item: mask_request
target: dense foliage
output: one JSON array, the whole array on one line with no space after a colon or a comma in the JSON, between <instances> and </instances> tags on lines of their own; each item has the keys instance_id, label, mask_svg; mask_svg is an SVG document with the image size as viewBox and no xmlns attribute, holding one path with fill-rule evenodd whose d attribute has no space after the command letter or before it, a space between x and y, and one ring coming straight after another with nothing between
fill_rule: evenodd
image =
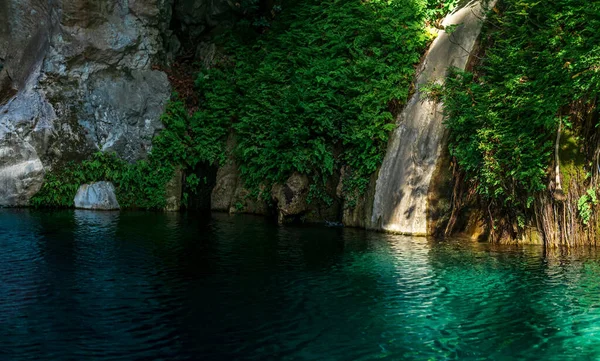
<instances>
[{"instance_id":1,"label":"dense foliage","mask_svg":"<svg viewBox=\"0 0 600 361\"><path fill-rule=\"evenodd\" d=\"M444 92L448 127L451 131L450 151L470 178L476 182L479 194L506 207L530 207L534 193L547 188L549 168L552 164L553 149L559 123L565 130L573 129L575 120L566 111L575 101L588 103L596 97L600 88L600 2L581 0L538 1L534 0L503 0L491 18L486 37L486 49L475 72L455 72L448 81Z\"/></svg>"},{"instance_id":2,"label":"dense foliage","mask_svg":"<svg viewBox=\"0 0 600 361\"><path fill-rule=\"evenodd\" d=\"M190 116L181 101L175 96L168 105L161 119L166 129L153 139L153 148L148 158L132 164L119 159L117 155L112 153L97 153L82 162L71 162L58 166L46 175L43 187L31 200L32 205L38 207L72 207L74 197L80 185L100 181L110 181L115 185L118 200L122 208L162 209L166 206L165 187L173 177L175 168L193 169L201 162L216 163L224 161L220 143L213 141L225 135L225 129L216 124L203 122L201 111ZM191 172L186 179L190 193L194 191L194 186L202 182ZM187 198L188 194L184 192L183 199Z\"/></svg>"},{"instance_id":3,"label":"dense foliage","mask_svg":"<svg viewBox=\"0 0 600 361\"><path fill-rule=\"evenodd\" d=\"M147 161L127 165L110 155L98 155L80 164L70 164L52 172L42 190L32 201L33 205L70 206L78 186L83 183L101 180L114 181L122 207L161 208L164 203L164 186L176 166L190 170L202 163L218 165L226 161L225 141L232 130L236 136L237 144L233 155L239 163L242 177L252 191L284 180L296 171L313 177L312 195L327 200L323 185L336 169L347 166L352 177L346 184L354 189L364 190L368 177L381 162L389 131L393 128L393 112L406 101L417 64L427 44L434 36L428 25L452 9L456 0L335 0L283 1L271 12L279 14L275 20L261 18L258 0L245 0L239 6L251 21L240 21L231 31L220 39L225 55L208 69L201 69L196 79L199 107L191 114L184 100L174 98L163 117L165 128L153 142L152 153Z\"/></svg>"},{"instance_id":4,"label":"dense foliage","mask_svg":"<svg viewBox=\"0 0 600 361\"><path fill-rule=\"evenodd\" d=\"M91 158L80 163L71 162L60 167L60 171L53 171L46 174L45 182L41 189L30 201L31 205L37 207L41 206L59 208L72 207L75 195L80 185L100 181L111 181L115 186L120 207L126 208L163 209L166 203L165 186L173 175L174 167L166 163L161 163L154 159L140 161L134 164L130 164L120 159L116 155L107 153L96 153Z\"/></svg>"},{"instance_id":5,"label":"dense foliage","mask_svg":"<svg viewBox=\"0 0 600 361\"><path fill-rule=\"evenodd\" d=\"M238 27L232 36L224 40L231 59L200 73L197 80L198 90L202 97L201 111L191 121L192 126L232 127L237 137L236 157L239 161L242 177L251 189L283 181L294 171L311 175L316 184L322 184L339 166L346 165L353 171L354 186L365 187L367 178L381 162L389 131L393 128L392 111L406 100L416 64L431 36L426 30L426 21L449 10L454 2L414 0L376 1L331 0L327 1L306 1L290 4L268 33L257 38L247 37L247 31ZM226 131L217 131L205 135L213 138L215 144L221 144ZM211 159L219 158L220 150L215 148ZM200 136L196 141L207 139Z\"/></svg>"}]
</instances>

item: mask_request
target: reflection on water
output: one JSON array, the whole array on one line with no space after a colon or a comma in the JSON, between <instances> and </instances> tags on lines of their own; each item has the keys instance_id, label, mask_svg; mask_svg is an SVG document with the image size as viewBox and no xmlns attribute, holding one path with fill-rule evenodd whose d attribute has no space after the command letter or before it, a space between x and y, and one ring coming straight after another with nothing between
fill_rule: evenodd
<instances>
[{"instance_id":1,"label":"reflection on water","mask_svg":"<svg viewBox=\"0 0 600 361\"><path fill-rule=\"evenodd\" d=\"M313 227L280 227L259 218L241 216L77 211L41 212L0 209L0 360L371 360L379 358L394 360L492 360L595 360L600 358L600 255L594 250L556 251L546 254L542 247L511 247L453 241L439 242L346 229Z\"/></svg>"}]
</instances>

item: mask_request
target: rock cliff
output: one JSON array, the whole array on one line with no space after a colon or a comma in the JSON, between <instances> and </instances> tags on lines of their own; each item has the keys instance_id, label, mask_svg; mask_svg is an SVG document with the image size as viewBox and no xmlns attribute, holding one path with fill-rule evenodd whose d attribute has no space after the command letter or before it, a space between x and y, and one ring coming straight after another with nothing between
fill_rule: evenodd
<instances>
[{"instance_id":1,"label":"rock cliff","mask_svg":"<svg viewBox=\"0 0 600 361\"><path fill-rule=\"evenodd\" d=\"M443 105L435 99L430 98L422 90L423 86L431 84L443 84L449 67L461 69L465 68L479 36L487 8L493 6L495 1L486 2L471 0L464 3L443 20L443 26L454 31L442 31L432 44L420 66L415 83L417 90L397 119L397 125L389 141L387 151L377 179L371 218L367 227L385 231L416 235L426 235L431 233L428 216L431 209L428 199L433 175L439 165L440 157L444 148L446 130L443 125Z\"/></svg>"},{"instance_id":2,"label":"rock cliff","mask_svg":"<svg viewBox=\"0 0 600 361\"><path fill-rule=\"evenodd\" d=\"M162 128L160 117L172 92L167 75L155 66L171 60L181 48L177 35L193 31L188 40L199 37L231 8L226 0L166 0L0 0L0 206L26 206L29 199L42 185L45 172L67 161L80 159L96 151L111 151L130 162L144 158L150 149L152 137Z\"/></svg>"}]
</instances>

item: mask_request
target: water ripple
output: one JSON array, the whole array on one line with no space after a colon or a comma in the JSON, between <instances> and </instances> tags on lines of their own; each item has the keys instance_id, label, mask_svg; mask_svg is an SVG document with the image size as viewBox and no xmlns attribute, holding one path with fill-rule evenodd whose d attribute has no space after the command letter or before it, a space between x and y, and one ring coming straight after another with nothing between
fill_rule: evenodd
<instances>
[{"instance_id":1,"label":"water ripple","mask_svg":"<svg viewBox=\"0 0 600 361\"><path fill-rule=\"evenodd\" d=\"M545 252L542 248L497 246L460 241L434 242L422 239L335 228L307 227L281 227L256 217L242 217L115 212L0 210L0 360L376 360L490 360L575 360L600 359L600 256L595 250Z\"/></svg>"}]
</instances>

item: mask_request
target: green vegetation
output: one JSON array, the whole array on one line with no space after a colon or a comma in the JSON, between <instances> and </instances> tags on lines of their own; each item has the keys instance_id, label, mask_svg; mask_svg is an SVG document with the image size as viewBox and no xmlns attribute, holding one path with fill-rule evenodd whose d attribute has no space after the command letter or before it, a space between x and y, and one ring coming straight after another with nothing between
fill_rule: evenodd
<instances>
[{"instance_id":1,"label":"green vegetation","mask_svg":"<svg viewBox=\"0 0 600 361\"><path fill-rule=\"evenodd\" d=\"M580 122L579 116L573 110L573 104L593 105L600 89L600 3L581 0L537 1L530 0L504 0L491 16L484 46L485 50L474 73L454 71L443 90L447 117L447 126L451 130L450 151L469 178L473 180L480 195L509 212L530 207L536 193L547 188L549 172L553 163L555 141L559 124L569 132L575 132ZM593 197L589 193L587 198L581 202L580 209L586 209Z\"/></svg>"},{"instance_id":2,"label":"green vegetation","mask_svg":"<svg viewBox=\"0 0 600 361\"><path fill-rule=\"evenodd\" d=\"M115 154L95 153L91 158L79 163L70 162L47 174L43 188L30 200L33 207L54 207L59 208L72 207L74 197L80 185L100 181L110 181L115 185L118 201L122 208L164 209L166 202L165 186L173 177L175 168L179 166L183 169L193 169L201 162L216 163L224 161L220 144L214 141L224 135L224 129L202 121L202 112L189 116L181 101L174 97L168 105L162 118L165 128L153 141L153 147L148 159L131 164L119 159ZM186 183L191 186L200 184L201 180L193 173L187 176ZM187 200L188 194L183 194L183 198Z\"/></svg>"},{"instance_id":3,"label":"green vegetation","mask_svg":"<svg viewBox=\"0 0 600 361\"><path fill-rule=\"evenodd\" d=\"M89 159L80 163L70 163L60 168L60 171L54 171L47 174L43 188L29 201L33 207L50 207L59 208L72 207L74 197L80 185L100 181L111 181L115 186L120 207L127 208L161 209L165 207L165 186L173 175L174 168L167 164L159 164L157 160L152 158L146 161L140 161L135 164L131 164L119 159L115 154L96 153Z\"/></svg>"},{"instance_id":4,"label":"green vegetation","mask_svg":"<svg viewBox=\"0 0 600 361\"><path fill-rule=\"evenodd\" d=\"M284 181L294 172L304 173L313 179L310 199L332 200L324 190L327 179L344 165L352 176L345 184L352 190L365 190L369 176L381 163L389 132L393 127L393 114L407 99L417 63L432 35L429 25L453 8L457 0L336 0L284 1L275 9L279 14L275 21L267 21L258 9L258 0L245 0L240 3L241 11L246 18L220 39L227 56L209 69L202 69L195 81L200 102L198 110L190 114L183 100L174 99L169 105L163 120L166 129L153 141L152 153L148 160L133 165L122 162L110 155L98 155L80 164L70 164L48 175L48 181L31 203L38 206L70 206L79 184L102 180L112 181L116 185L119 201L123 207L161 208L164 204L164 186L177 166L189 171L201 163L219 165L226 159L225 140L230 132L235 132L237 143L234 154L247 187L257 195L260 187Z\"/></svg>"},{"instance_id":5,"label":"green vegetation","mask_svg":"<svg viewBox=\"0 0 600 361\"><path fill-rule=\"evenodd\" d=\"M587 192L578 199L578 205L577 203L579 214L584 224L587 225L591 219L593 207L598 204L598 201L596 193L594 189L590 188Z\"/></svg>"},{"instance_id":6,"label":"green vegetation","mask_svg":"<svg viewBox=\"0 0 600 361\"><path fill-rule=\"evenodd\" d=\"M389 132L393 127L393 114L407 99L417 63L431 37L426 28L427 21L440 16L452 8L454 1L395 0L385 1L330 0L326 1L308 1L291 4L267 33L256 38L247 36L249 31L239 27L225 41L230 59L200 73L197 80L198 90L202 97L200 115L193 118L191 123L195 127L195 121L224 129L232 128L238 138L235 153L242 176L249 188L256 191L260 185L269 186L276 182L282 182L295 171L309 175L313 180L313 193L321 198L328 198L321 192L326 181L340 166L347 166L352 176L346 184L355 189L363 190L368 182L368 177L381 163ZM204 135L221 146L227 130ZM217 159L221 154L215 147L212 157Z\"/></svg>"}]
</instances>

